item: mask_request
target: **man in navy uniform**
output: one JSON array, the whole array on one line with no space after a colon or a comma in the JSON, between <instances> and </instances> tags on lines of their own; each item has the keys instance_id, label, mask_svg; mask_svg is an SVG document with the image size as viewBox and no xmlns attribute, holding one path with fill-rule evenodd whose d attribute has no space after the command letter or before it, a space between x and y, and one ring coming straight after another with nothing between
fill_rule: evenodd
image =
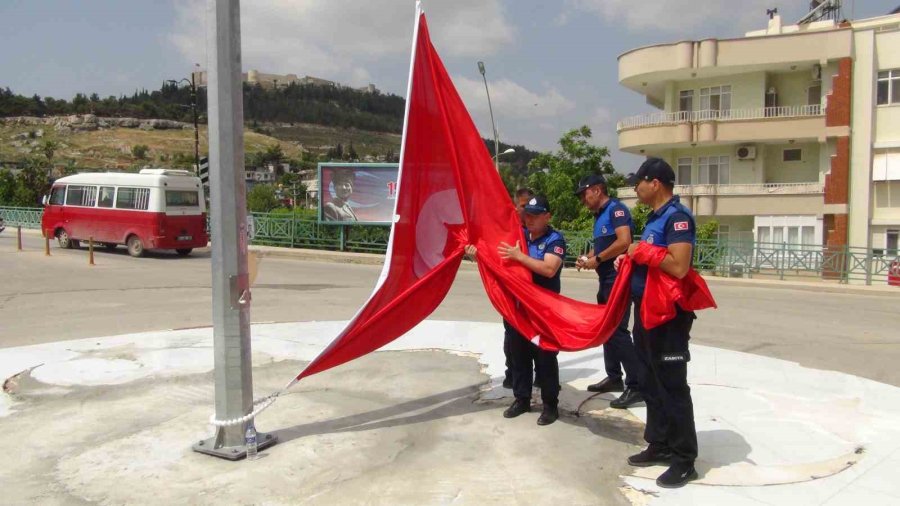
<instances>
[{"instance_id":1,"label":"man in navy uniform","mask_svg":"<svg viewBox=\"0 0 900 506\"><path fill-rule=\"evenodd\" d=\"M618 273L613 265L616 257L626 252L632 241L633 225L630 213L626 206L616 199L609 197L605 178L598 174L591 174L581 179L576 187L575 194L594 215L593 246L587 255L576 260L576 268L596 270L599 277L598 304L606 304ZM606 378L587 387L588 391L601 393L610 392L624 392L609 404L612 408L624 409L643 400L639 387L639 382L645 370L637 358L631 334L628 329L630 310L630 302L618 327L612 336L603 346ZM623 367L626 376L623 382Z\"/></svg>"},{"instance_id":2,"label":"man in navy uniform","mask_svg":"<svg viewBox=\"0 0 900 506\"><path fill-rule=\"evenodd\" d=\"M546 197L539 195L530 199L524 207L525 235L528 254L522 251L519 244L513 245L501 242L497 249L501 258L519 262L531 271L533 283L559 294L561 270L566 252L566 243L561 233L553 229L549 224L551 218L550 207ZM537 421L537 425L549 425L558 419L559 373L557 352L542 350L510 326L510 354L512 374L512 383L515 401L503 414L505 418L513 418L531 410L531 396L533 380L532 367L534 362L541 382L542 413ZM468 255L473 256L478 252L474 246L470 245L465 248Z\"/></svg>"},{"instance_id":3,"label":"man in navy uniform","mask_svg":"<svg viewBox=\"0 0 900 506\"><path fill-rule=\"evenodd\" d=\"M503 323L505 331L503 348L504 352L506 369L502 387L512 389L512 377L510 352L509 350L511 338L515 338L515 329L504 320ZM531 189L522 187L518 189L515 194L515 198L516 210L521 220L522 227L525 227L525 205L534 197L534 193ZM539 381L539 375L536 375L534 384L538 387Z\"/></svg>"},{"instance_id":4,"label":"man in navy uniform","mask_svg":"<svg viewBox=\"0 0 900 506\"><path fill-rule=\"evenodd\" d=\"M642 325L641 302L645 291L648 266L634 265L632 277L632 294L635 310L633 333L638 357L647 369L640 387L647 406L647 421L644 436L649 445L645 450L628 458L628 463L634 466L669 465L668 469L657 479L657 485L667 488L679 487L698 477L694 464L698 451L692 401L687 380L687 364L690 359L688 344L695 314L676 306L676 317L653 330L646 330ZM672 195L676 176L670 165L659 158L648 158L628 180L628 184L633 184L639 201L653 208L641 237L641 241L666 248L666 255L659 268L664 273L680 280L690 271L696 235L696 226L691 211L680 203L679 197ZM627 254L631 255L637 245L631 245ZM622 260L618 257L615 266Z\"/></svg>"}]
</instances>

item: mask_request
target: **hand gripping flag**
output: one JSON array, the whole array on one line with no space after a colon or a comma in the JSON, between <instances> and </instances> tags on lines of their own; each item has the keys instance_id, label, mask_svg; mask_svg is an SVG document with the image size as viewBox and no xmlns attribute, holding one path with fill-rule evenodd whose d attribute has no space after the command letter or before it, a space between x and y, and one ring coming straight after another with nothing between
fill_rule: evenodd
<instances>
[{"instance_id":1,"label":"hand gripping flag","mask_svg":"<svg viewBox=\"0 0 900 506\"><path fill-rule=\"evenodd\" d=\"M478 247L478 268L490 301L500 314L523 335L544 349L573 351L603 344L617 327L628 304L630 262L625 262L606 306L572 300L532 284L530 272L519 263L500 259L496 249L500 242L525 244L520 220L480 136L430 40L425 15L417 8L401 155L395 215L382 272L370 298L333 342L299 374L295 381L367 354L399 337L430 315L446 296L460 264L467 243Z\"/></svg>"}]
</instances>

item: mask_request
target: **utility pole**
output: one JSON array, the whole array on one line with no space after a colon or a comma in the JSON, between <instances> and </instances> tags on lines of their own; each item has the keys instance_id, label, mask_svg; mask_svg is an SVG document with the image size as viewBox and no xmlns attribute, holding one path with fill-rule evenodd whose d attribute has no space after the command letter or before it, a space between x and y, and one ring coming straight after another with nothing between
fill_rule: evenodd
<instances>
[{"instance_id":1,"label":"utility pole","mask_svg":"<svg viewBox=\"0 0 900 506\"><path fill-rule=\"evenodd\" d=\"M199 178L200 172L199 136L199 126L198 101L196 79L196 72L191 72L191 104L193 116L194 138L194 157L196 174Z\"/></svg>"},{"instance_id":2,"label":"utility pole","mask_svg":"<svg viewBox=\"0 0 900 506\"><path fill-rule=\"evenodd\" d=\"M241 64L240 0L207 0L207 52L209 56L208 108L212 246L211 251L215 400L215 418L220 421L240 420L236 423L217 427L215 437L193 445L194 451L232 460L246 457L245 434L253 420L243 420L253 409L250 326L250 294L248 260L248 230L243 166L244 160ZM260 449L275 443L274 436L258 433L257 438Z\"/></svg>"},{"instance_id":3,"label":"utility pole","mask_svg":"<svg viewBox=\"0 0 900 506\"><path fill-rule=\"evenodd\" d=\"M478 61L477 63L479 71L483 78L485 86L489 108L492 125L495 147L494 159L495 163L495 168L499 173L499 139L495 121L494 120L488 86L486 79L486 71L484 63L482 61Z\"/></svg>"}]
</instances>

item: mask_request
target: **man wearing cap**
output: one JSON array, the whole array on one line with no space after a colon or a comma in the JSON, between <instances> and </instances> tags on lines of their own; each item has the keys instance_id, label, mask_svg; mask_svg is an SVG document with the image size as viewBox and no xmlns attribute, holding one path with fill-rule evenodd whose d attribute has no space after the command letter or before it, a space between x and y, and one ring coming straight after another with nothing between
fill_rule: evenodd
<instances>
[{"instance_id":1,"label":"man wearing cap","mask_svg":"<svg viewBox=\"0 0 900 506\"><path fill-rule=\"evenodd\" d=\"M687 381L687 364L690 359L688 347L689 335L695 315L676 306L676 317L648 331L643 325L642 304L649 266L637 264L639 258L633 255L637 245L632 244L627 252L635 261L631 283L635 312L633 335L638 357L647 370L640 387L647 406L647 421L644 436L649 445L645 450L628 458L628 463L634 466L668 465L668 469L657 479L657 485L667 488L679 487L698 477L693 463L699 453L690 390ZM670 165L659 158L648 158L635 173L629 176L627 184L633 184L639 201L653 208L641 237L642 242L667 249L657 268L664 274L681 280L690 272L696 229L694 219L690 210L681 204L678 196L672 195L676 176ZM622 257L615 262L617 268Z\"/></svg>"},{"instance_id":2,"label":"man wearing cap","mask_svg":"<svg viewBox=\"0 0 900 506\"><path fill-rule=\"evenodd\" d=\"M505 331L503 348L505 357L506 370L502 386L508 389L512 389L512 376L510 351L510 343L512 339L518 338L515 329L504 319L503 323ZM527 188L520 188L516 191L515 198L516 210L521 220L522 227L525 227L525 207L528 203L535 195L531 189ZM540 375L537 373L533 384L538 387L540 380Z\"/></svg>"},{"instance_id":3,"label":"man wearing cap","mask_svg":"<svg viewBox=\"0 0 900 506\"><path fill-rule=\"evenodd\" d=\"M559 294L561 285L560 279L561 269L566 252L566 244L563 235L549 226L551 216L549 204L546 197L539 195L532 198L524 207L525 234L527 253L523 252L519 243L513 246L501 241L497 251L502 259L516 261L531 270L533 283ZM541 349L510 327L510 353L512 373L512 383L515 401L503 414L505 418L513 418L531 410L532 372L532 360L536 365L537 371L541 379L541 396L544 409L537 421L537 425L549 425L558 419L559 373L557 353ZM470 244L466 249L467 254L474 256L478 251Z\"/></svg>"},{"instance_id":4,"label":"man wearing cap","mask_svg":"<svg viewBox=\"0 0 900 506\"><path fill-rule=\"evenodd\" d=\"M596 270L599 277L598 304L606 304L615 281L617 272L613 265L616 257L626 252L632 242L633 226L630 213L626 206L616 199L609 197L605 178L598 174L591 174L581 178L574 193L594 215L593 246L587 255L579 258L575 267ZM623 392L621 396L610 403L613 408L624 409L643 400L639 387L639 382L644 373L642 365L637 359L632 337L628 329L630 309L630 303L617 329L609 340L603 345L605 366L607 377L595 384L586 387L590 392ZM626 377L623 383L623 367Z\"/></svg>"}]
</instances>

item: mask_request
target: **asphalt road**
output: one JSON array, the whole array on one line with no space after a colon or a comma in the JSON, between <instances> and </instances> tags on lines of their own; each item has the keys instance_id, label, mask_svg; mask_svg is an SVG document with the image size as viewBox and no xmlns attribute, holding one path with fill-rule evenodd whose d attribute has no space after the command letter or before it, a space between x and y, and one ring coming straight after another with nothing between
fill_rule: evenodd
<instances>
[{"instance_id":1,"label":"asphalt road","mask_svg":"<svg viewBox=\"0 0 900 506\"><path fill-rule=\"evenodd\" d=\"M9 227L0 237L0 348L47 342L164 329L211 325L211 278L209 252L197 250L191 257L181 258L172 253L157 253L141 259L130 258L121 246L116 252L96 251L96 266L89 266L87 250L61 250L53 243L50 257L44 256L42 239L32 234L24 235L25 252L17 252L14 233ZM842 371L900 387L900 294L828 293L813 289L788 289L752 284L737 285L713 279L709 280L720 309L702 312L694 327L693 340L702 344L795 361L808 367ZM313 262L281 258L264 258L259 265L259 275L253 288L252 322L276 322L349 319L370 294L381 266ZM431 318L450 320L495 321L499 318L486 297L477 272L468 266L461 270L449 295ZM563 293L577 299L593 301L597 283L593 273L570 274L563 278ZM761 382L778 381L773 378L760 378Z\"/></svg>"}]
</instances>

